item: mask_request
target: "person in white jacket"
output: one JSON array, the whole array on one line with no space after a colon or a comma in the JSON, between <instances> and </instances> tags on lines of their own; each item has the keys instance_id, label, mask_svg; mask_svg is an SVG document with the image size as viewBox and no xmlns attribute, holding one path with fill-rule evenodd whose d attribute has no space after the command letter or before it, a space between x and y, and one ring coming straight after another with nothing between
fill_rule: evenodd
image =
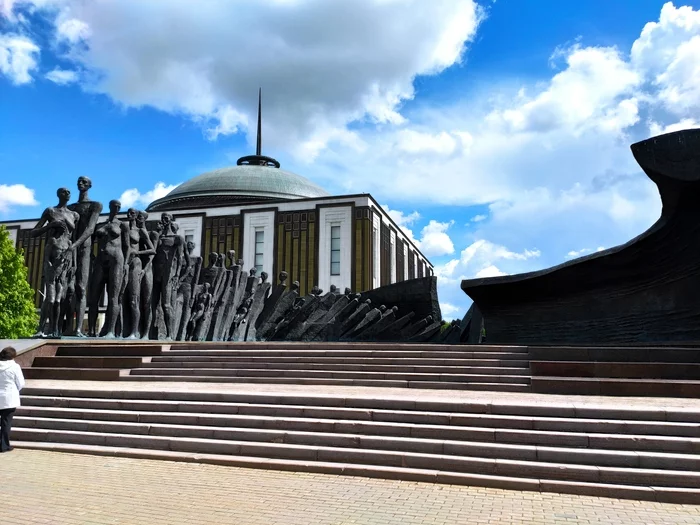
<instances>
[{"instance_id":1,"label":"person in white jacket","mask_svg":"<svg viewBox=\"0 0 700 525\"><path fill-rule=\"evenodd\" d=\"M25 382L21 367L13 360L16 356L16 350L12 347L6 347L0 353L0 452L9 452L14 448L10 446L9 438L14 411L20 406L20 391L24 386Z\"/></svg>"}]
</instances>

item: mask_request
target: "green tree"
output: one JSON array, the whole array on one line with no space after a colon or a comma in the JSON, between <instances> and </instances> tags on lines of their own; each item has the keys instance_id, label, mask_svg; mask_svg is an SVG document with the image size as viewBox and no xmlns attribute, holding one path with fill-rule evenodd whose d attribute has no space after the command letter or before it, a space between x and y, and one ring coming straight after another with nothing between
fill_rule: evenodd
<instances>
[{"instance_id":1,"label":"green tree","mask_svg":"<svg viewBox=\"0 0 700 525\"><path fill-rule=\"evenodd\" d=\"M4 225L0 225L0 339L10 339L28 337L37 331L38 318L34 304L34 293L27 279L27 271L22 253L17 251Z\"/></svg>"}]
</instances>

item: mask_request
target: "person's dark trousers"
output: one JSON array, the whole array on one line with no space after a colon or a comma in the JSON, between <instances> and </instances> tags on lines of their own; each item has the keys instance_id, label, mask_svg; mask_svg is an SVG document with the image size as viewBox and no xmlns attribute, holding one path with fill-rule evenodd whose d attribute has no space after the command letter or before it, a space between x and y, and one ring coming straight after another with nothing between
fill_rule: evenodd
<instances>
[{"instance_id":1,"label":"person's dark trousers","mask_svg":"<svg viewBox=\"0 0 700 525\"><path fill-rule=\"evenodd\" d=\"M5 452L10 450L10 444L9 437L14 413L16 409L12 408L10 409L4 409L0 410L0 452Z\"/></svg>"}]
</instances>

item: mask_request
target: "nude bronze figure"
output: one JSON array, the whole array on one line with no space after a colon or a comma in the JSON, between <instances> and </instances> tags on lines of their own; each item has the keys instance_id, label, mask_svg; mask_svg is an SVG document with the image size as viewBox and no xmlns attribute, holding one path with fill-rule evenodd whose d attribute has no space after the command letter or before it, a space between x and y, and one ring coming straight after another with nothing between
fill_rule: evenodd
<instances>
[{"instance_id":1,"label":"nude bronze figure","mask_svg":"<svg viewBox=\"0 0 700 525\"><path fill-rule=\"evenodd\" d=\"M107 290L107 308L105 322L102 332L106 338L113 338L117 321L120 311L119 296L125 276L125 262L128 258L129 246L129 227L116 217L121 208L121 203L117 200L112 200L109 204L110 213L107 222L99 224L95 231L95 235L98 245L98 251L94 263L92 277L90 283L90 305L88 319L88 332L90 336L96 336L96 324L100 298L106 286Z\"/></svg>"},{"instance_id":2,"label":"nude bronze figure","mask_svg":"<svg viewBox=\"0 0 700 525\"><path fill-rule=\"evenodd\" d=\"M127 219L129 227L129 251L126 264L128 268L128 281L125 294L127 310L129 317L128 324L125 319L125 326L129 328L129 333L123 332L123 337L134 338L140 338L141 296L141 287L144 274L144 256L155 255L155 249L143 222L139 225L138 217L140 212L131 207L127 212Z\"/></svg>"},{"instance_id":3,"label":"nude bronze figure","mask_svg":"<svg viewBox=\"0 0 700 525\"><path fill-rule=\"evenodd\" d=\"M78 202L68 205L69 210L79 213L79 218L75 233L76 239L71 246L74 251L75 261L75 279L73 284L74 304L72 308L76 322L72 332L79 337L84 337L82 330L83 323L87 306L87 286L90 279L90 257L92 249L92 244L91 240L102 209L102 204L89 199L88 192L92 185L91 179L84 176L78 178L77 185L79 192Z\"/></svg>"},{"instance_id":4,"label":"nude bronze figure","mask_svg":"<svg viewBox=\"0 0 700 525\"><path fill-rule=\"evenodd\" d=\"M181 263L189 267L189 254L185 248L184 238L174 233L172 228L173 216L169 213L162 213L161 218L163 230L159 238L153 265L153 273L154 281L152 301L152 315L155 320L158 305L162 306L166 340L171 340L174 336L173 332L174 324L173 298L177 290Z\"/></svg>"},{"instance_id":5,"label":"nude bronze figure","mask_svg":"<svg viewBox=\"0 0 700 525\"><path fill-rule=\"evenodd\" d=\"M61 333L59 326L61 303L65 295L68 283L68 273L73 261L73 254L71 248L72 236L79 219L79 214L66 208L71 192L66 188L61 188L57 190L58 206L46 208L37 224L30 234L33 238L48 233L44 251L43 272L45 280L46 290L37 336L60 337ZM49 325L46 333L44 333L44 326L47 321Z\"/></svg>"}]
</instances>

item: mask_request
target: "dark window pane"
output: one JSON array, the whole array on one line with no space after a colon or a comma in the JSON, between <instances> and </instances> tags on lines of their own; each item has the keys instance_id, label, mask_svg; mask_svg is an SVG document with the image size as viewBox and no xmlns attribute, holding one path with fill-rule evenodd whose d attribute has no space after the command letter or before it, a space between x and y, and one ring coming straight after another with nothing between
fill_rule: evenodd
<instances>
[{"instance_id":1,"label":"dark window pane","mask_svg":"<svg viewBox=\"0 0 700 525\"><path fill-rule=\"evenodd\" d=\"M331 263L331 275L340 275L340 263L338 262L335 262Z\"/></svg>"}]
</instances>

